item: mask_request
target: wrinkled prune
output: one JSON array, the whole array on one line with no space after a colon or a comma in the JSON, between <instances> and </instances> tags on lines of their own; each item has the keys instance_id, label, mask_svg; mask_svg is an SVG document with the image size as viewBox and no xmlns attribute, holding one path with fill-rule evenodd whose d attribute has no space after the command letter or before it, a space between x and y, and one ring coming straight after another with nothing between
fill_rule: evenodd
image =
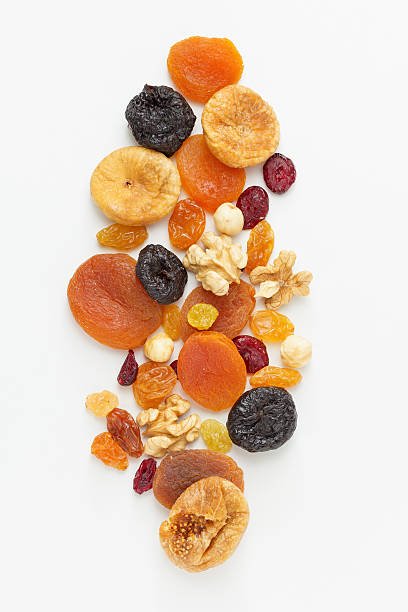
<instances>
[{"instance_id":1,"label":"wrinkled prune","mask_svg":"<svg viewBox=\"0 0 408 612\"><path fill-rule=\"evenodd\" d=\"M227 428L232 442L250 452L260 452L278 448L290 439L296 428L297 414L294 402L291 395L284 389L275 387L259 387L245 392L237 401L230 411L227 422Z\"/></svg>"},{"instance_id":2,"label":"wrinkled prune","mask_svg":"<svg viewBox=\"0 0 408 612\"><path fill-rule=\"evenodd\" d=\"M161 152L170 157L177 151L185 139L190 135L196 120L193 110L181 94L168 86L155 86L145 85L142 92L130 101L126 110L125 115L133 134L138 143L143 146Z\"/></svg>"},{"instance_id":3,"label":"wrinkled prune","mask_svg":"<svg viewBox=\"0 0 408 612\"><path fill-rule=\"evenodd\" d=\"M117 379L118 383L122 386L128 386L132 385L135 381L137 376L138 370L138 365L135 358L134 351L130 349L126 358L122 365L119 373Z\"/></svg>"},{"instance_id":4,"label":"wrinkled prune","mask_svg":"<svg viewBox=\"0 0 408 612\"><path fill-rule=\"evenodd\" d=\"M175 302L182 296L187 280L187 272L180 260L176 255L161 245L157 245L149 244L140 251L136 267L136 274L150 297L161 304L169 304Z\"/></svg>"},{"instance_id":5,"label":"wrinkled prune","mask_svg":"<svg viewBox=\"0 0 408 612\"><path fill-rule=\"evenodd\" d=\"M246 365L247 373L253 374L269 364L269 358L265 344L260 340L248 335L240 335L232 339L237 348Z\"/></svg>"},{"instance_id":6,"label":"wrinkled prune","mask_svg":"<svg viewBox=\"0 0 408 612\"><path fill-rule=\"evenodd\" d=\"M262 187L256 186L250 186L239 196L236 206L242 211L244 218L244 224L243 229L252 229L261 221L265 219L268 213L269 207L269 197L266 191Z\"/></svg>"},{"instance_id":7,"label":"wrinkled prune","mask_svg":"<svg viewBox=\"0 0 408 612\"><path fill-rule=\"evenodd\" d=\"M151 489L153 485L153 480L156 470L157 465L155 458L150 458L142 461L135 475L133 482L133 488L136 493L141 494Z\"/></svg>"}]
</instances>

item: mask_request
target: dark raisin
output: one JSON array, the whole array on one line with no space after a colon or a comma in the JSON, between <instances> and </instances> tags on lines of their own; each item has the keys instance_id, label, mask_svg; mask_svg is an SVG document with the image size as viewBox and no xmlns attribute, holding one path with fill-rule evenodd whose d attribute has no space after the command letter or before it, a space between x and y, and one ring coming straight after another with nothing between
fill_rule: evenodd
<instances>
[{"instance_id":1,"label":"dark raisin","mask_svg":"<svg viewBox=\"0 0 408 612\"><path fill-rule=\"evenodd\" d=\"M134 351L130 349L126 358L121 368L117 378L118 383L123 386L128 386L132 385L135 381L137 376L138 369L138 365L134 355Z\"/></svg>"},{"instance_id":2,"label":"dark raisin","mask_svg":"<svg viewBox=\"0 0 408 612\"><path fill-rule=\"evenodd\" d=\"M153 485L153 479L157 468L156 459L150 458L142 461L135 475L133 482L133 488L136 493L141 494L151 489Z\"/></svg>"},{"instance_id":3,"label":"dark raisin","mask_svg":"<svg viewBox=\"0 0 408 612\"><path fill-rule=\"evenodd\" d=\"M140 251L136 267L136 274L151 298L162 304L169 304L175 302L182 296L187 280L187 273L179 258L173 253L161 245L157 245L149 244Z\"/></svg>"},{"instance_id":4,"label":"dark raisin","mask_svg":"<svg viewBox=\"0 0 408 612\"><path fill-rule=\"evenodd\" d=\"M142 92L131 100L126 109L125 115L133 134L138 143L143 146L163 153L168 156L172 156L179 148L186 138L190 135L195 123L196 117L193 111L183 96L170 87L166 86L153 86L145 85Z\"/></svg>"},{"instance_id":5,"label":"dark raisin","mask_svg":"<svg viewBox=\"0 0 408 612\"><path fill-rule=\"evenodd\" d=\"M274 153L265 163L263 169L263 174L266 185L271 191L277 194L285 193L291 186L294 182L296 178L296 170L292 160L279 153Z\"/></svg>"},{"instance_id":6,"label":"dark raisin","mask_svg":"<svg viewBox=\"0 0 408 612\"><path fill-rule=\"evenodd\" d=\"M232 339L237 348L246 365L247 373L253 374L269 364L269 358L265 344L260 340L248 335L239 335Z\"/></svg>"},{"instance_id":7,"label":"dark raisin","mask_svg":"<svg viewBox=\"0 0 408 612\"><path fill-rule=\"evenodd\" d=\"M232 442L250 452L260 452L278 448L290 439L296 428L297 414L294 402L291 395L284 389L275 387L258 387L245 392L232 407L228 416L227 427Z\"/></svg>"},{"instance_id":8,"label":"dark raisin","mask_svg":"<svg viewBox=\"0 0 408 612\"><path fill-rule=\"evenodd\" d=\"M177 377L178 374L177 369L178 364L178 360L174 360L171 364L170 362L170 366L174 371Z\"/></svg>"},{"instance_id":9,"label":"dark raisin","mask_svg":"<svg viewBox=\"0 0 408 612\"><path fill-rule=\"evenodd\" d=\"M133 457L140 457L143 453L144 447L141 439L139 426L135 421L130 413L125 410L116 408L107 414L107 429L113 438L126 453Z\"/></svg>"},{"instance_id":10,"label":"dark raisin","mask_svg":"<svg viewBox=\"0 0 408 612\"><path fill-rule=\"evenodd\" d=\"M266 191L262 187L256 186L246 188L239 197L237 202L237 206L242 211L244 218L244 224L243 229L251 229L257 225L261 221L265 219L268 213L269 207L269 197Z\"/></svg>"}]
</instances>

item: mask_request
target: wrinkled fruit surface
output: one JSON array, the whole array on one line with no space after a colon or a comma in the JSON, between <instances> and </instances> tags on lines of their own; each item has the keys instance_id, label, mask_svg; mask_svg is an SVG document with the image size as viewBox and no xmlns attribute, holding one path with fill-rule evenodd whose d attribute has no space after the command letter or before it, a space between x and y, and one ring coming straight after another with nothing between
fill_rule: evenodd
<instances>
[{"instance_id":1,"label":"wrinkled fruit surface","mask_svg":"<svg viewBox=\"0 0 408 612\"><path fill-rule=\"evenodd\" d=\"M113 393L109 391L105 390L100 392L99 392L88 395L85 402L86 408L95 414L95 416L101 417L105 417L112 410L118 406L119 400L117 396Z\"/></svg>"},{"instance_id":2,"label":"wrinkled fruit surface","mask_svg":"<svg viewBox=\"0 0 408 612\"><path fill-rule=\"evenodd\" d=\"M243 229L251 229L261 221L265 219L269 210L269 197L266 191L262 187L256 186L246 188L239 197L236 206L242 211L244 218L244 224Z\"/></svg>"},{"instance_id":3,"label":"wrinkled fruit surface","mask_svg":"<svg viewBox=\"0 0 408 612\"><path fill-rule=\"evenodd\" d=\"M139 427L129 412L118 408L116 408L107 415L107 429L114 439L129 456L136 457L140 457L143 453L143 444L141 439Z\"/></svg>"},{"instance_id":4,"label":"wrinkled fruit surface","mask_svg":"<svg viewBox=\"0 0 408 612\"><path fill-rule=\"evenodd\" d=\"M258 266L266 266L268 262L274 246L274 233L268 221L264 220L256 225L251 231L248 239L247 248L248 262L246 268L246 272L249 273Z\"/></svg>"},{"instance_id":5,"label":"wrinkled fruit surface","mask_svg":"<svg viewBox=\"0 0 408 612\"><path fill-rule=\"evenodd\" d=\"M185 199L177 203L169 220L168 227L169 238L172 245L177 248L184 250L199 240L204 231L206 223L206 219L205 214L201 206L197 204L191 199Z\"/></svg>"},{"instance_id":6,"label":"wrinkled fruit surface","mask_svg":"<svg viewBox=\"0 0 408 612\"><path fill-rule=\"evenodd\" d=\"M200 480L189 487L175 503L170 512L168 520L163 522L160 528L160 540L163 547L170 560L179 567L190 572L196 572L203 571L220 564L230 557L239 543L248 523L249 517L248 505L242 492L232 483L224 479L215 476Z\"/></svg>"},{"instance_id":7,"label":"wrinkled fruit surface","mask_svg":"<svg viewBox=\"0 0 408 612\"><path fill-rule=\"evenodd\" d=\"M79 325L91 336L96 340L113 348L126 349L143 345L148 335L155 331L161 324L161 310L159 305L151 299L138 279L135 274L136 261L127 254L101 254L92 257L83 263L74 274L68 286L68 300L73 315Z\"/></svg>"},{"instance_id":8,"label":"wrinkled fruit surface","mask_svg":"<svg viewBox=\"0 0 408 612\"><path fill-rule=\"evenodd\" d=\"M263 174L266 185L273 193L280 194L285 193L295 181L296 177L296 170L292 160L279 153L275 153L265 162L263 169Z\"/></svg>"},{"instance_id":9,"label":"wrinkled fruit surface","mask_svg":"<svg viewBox=\"0 0 408 612\"><path fill-rule=\"evenodd\" d=\"M187 272L178 257L173 253L161 245L157 245L149 244L140 251L136 267L136 274L151 298L155 300L160 304L169 304L175 302L182 296L187 280Z\"/></svg>"},{"instance_id":10,"label":"wrinkled fruit surface","mask_svg":"<svg viewBox=\"0 0 408 612\"><path fill-rule=\"evenodd\" d=\"M232 443L225 425L214 419L206 419L201 423L200 432L202 438L208 449L219 452L226 453L230 451L232 447Z\"/></svg>"},{"instance_id":11,"label":"wrinkled fruit surface","mask_svg":"<svg viewBox=\"0 0 408 612\"><path fill-rule=\"evenodd\" d=\"M153 491L157 501L167 508L171 508L177 499L190 485L199 480L211 476L218 476L232 482L242 491L244 490L243 472L232 458L219 452L198 449L171 453L164 457L157 470L153 484Z\"/></svg>"},{"instance_id":12,"label":"wrinkled fruit surface","mask_svg":"<svg viewBox=\"0 0 408 612\"><path fill-rule=\"evenodd\" d=\"M193 135L186 140L176 155L177 164L183 188L191 198L211 214L223 203L236 201L245 186L246 175L243 169L230 168L218 160L210 151L203 135Z\"/></svg>"},{"instance_id":13,"label":"wrinkled fruit surface","mask_svg":"<svg viewBox=\"0 0 408 612\"><path fill-rule=\"evenodd\" d=\"M294 333L294 326L288 317L272 310L261 310L255 312L250 319L250 327L255 336L265 342L281 342Z\"/></svg>"},{"instance_id":14,"label":"wrinkled fruit surface","mask_svg":"<svg viewBox=\"0 0 408 612\"><path fill-rule=\"evenodd\" d=\"M246 385L246 369L245 364L233 342L224 335L214 331L205 331L193 334L186 341L180 352L178 359L178 378L184 390L194 401L211 410L218 411L231 407L244 390Z\"/></svg>"},{"instance_id":15,"label":"wrinkled fruit surface","mask_svg":"<svg viewBox=\"0 0 408 612\"><path fill-rule=\"evenodd\" d=\"M150 362L140 365L136 381L133 385L133 391L136 402L143 408L154 408L158 406L164 398L170 395L177 381L177 377L173 369L169 366L153 362Z\"/></svg>"},{"instance_id":16,"label":"wrinkled fruit surface","mask_svg":"<svg viewBox=\"0 0 408 612\"><path fill-rule=\"evenodd\" d=\"M171 304L167 305L163 305L162 310L162 326L169 337L174 341L178 340L180 338L181 330L181 313L179 307L175 304Z\"/></svg>"},{"instance_id":17,"label":"wrinkled fruit surface","mask_svg":"<svg viewBox=\"0 0 408 612\"><path fill-rule=\"evenodd\" d=\"M212 327L211 331L217 331L222 333L231 338L237 335L246 325L255 305L254 290L252 286L241 280L240 284L233 283L230 286L228 294L224 296L216 296L210 291L206 291L200 286L193 290L187 297L181 309L181 336L184 342L196 330L188 324L187 315L191 307L199 303L205 303L210 304L216 308L218 312L218 316Z\"/></svg>"},{"instance_id":18,"label":"wrinkled fruit surface","mask_svg":"<svg viewBox=\"0 0 408 612\"><path fill-rule=\"evenodd\" d=\"M187 316L187 320L190 326L198 330L207 330L213 325L216 320L218 316L218 311L215 307L210 304L202 303L198 303L191 307L188 312Z\"/></svg>"},{"instance_id":19,"label":"wrinkled fruit surface","mask_svg":"<svg viewBox=\"0 0 408 612\"><path fill-rule=\"evenodd\" d=\"M135 381L137 376L138 369L138 365L135 358L134 351L130 349L126 358L121 368L117 378L118 383L122 386L128 386L132 385Z\"/></svg>"},{"instance_id":20,"label":"wrinkled fruit surface","mask_svg":"<svg viewBox=\"0 0 408 612\"><path fill-rule=\"evenodd\" d=\"M248 373L254 373L263 368L269 364L269 358L265 344L260 340L248 335L242 335L234 337L233 341L245 363L246 367Z\"/></svg>"},{"instance_id":21,"label":"wrinkled fruit surface","mask_svg":"<svg viewBox=\"0 0 408 612\"><path fill-rule=\"evenodd\" d=\"M149 458L142 461L135 475L133 482L133 488L136 493L141 494L153 488L153 481L157 466L156 460L153 458Z\"/></svg>"},{"instance_id":22,"label":"wrinkled fruit surface","mask_svg":"<svg viewBox=\"0 0 408 612\"><path fill-rule=\"evenodd\" d=\"M250 452L260 452L278 448L290 439L296 429L297 417L296 409L291 395L284 389L276 387L258 387L245 392L234 405L229 414L227 422L227 428L232 442Z\"/></svg>"},{"instance_id":23,"label":"wrinkled fruit surface","mask_svg":"<svg viewBox=\"0 0 408 612\"><path fill-rule=\"evenodd\" d=\"M242 58L235 46L231 41L225 38L210 38L195 36L178 42L171 47L167 61L168 69L171 77L177 88L188 98L197 102L205 103L217 91L227 85L238 82L242 74L243 68Z\"/></svg>"},{"instance_id":24,"label":"wrinkled fruit surface","mask_svg":"<svg viewBox=\"0 0 408 612\"><path fill-rule=\"evenodd\" d=\"M118 224L113 224L99 231L96 236L98 241L102 246L109 247L124 251L133 249L139 246L147 239L148 235L146 228L142 226L137 227Z\"/></svg>"},{"instance_id":25,"label":"wrinkled fruit surface","mask_svg":"<svg viewBox=\"0 0 408 612\"><path fill-rule=\"evenodd\" d=\"M294 386L300 382L303 376L297 370L293 369L270 366L266 366L255 373L250 379L250 383L252 387L261 387L270 386L286 388Z\"/></svg>"},{"instance_id":26,"label":"wrinkled fruit surface","mask_svg":"<svg viewBox=\"0 0 408 612\"><path fill-rule=\"evenodd\" d=\"M125 470L128 466L128 458L126 452L121 447L113 438L111 434L107 432L103 432L95 437L91 447L91 453L99 459L105 464L120 470Z\"/></svg>"}]
</instances>

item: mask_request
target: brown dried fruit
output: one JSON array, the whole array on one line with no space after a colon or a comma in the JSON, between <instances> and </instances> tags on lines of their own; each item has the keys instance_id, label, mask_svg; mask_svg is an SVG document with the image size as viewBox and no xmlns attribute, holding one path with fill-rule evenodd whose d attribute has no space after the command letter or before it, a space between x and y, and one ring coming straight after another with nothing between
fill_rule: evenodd
<instances>
[{"instance_id":1,"label":"brown dried fruit","mask_svg":"<svg viewBox=\"0 0 408 612\"><path fill-rule=\"evenodd\" d=\"M139 426L135 421L130 413L124 410L116 408L107 415L107 429L114 439L126 453L133 457L140 457L143 453L143 444L141 439Z\"/></svg>"}]
</instances>

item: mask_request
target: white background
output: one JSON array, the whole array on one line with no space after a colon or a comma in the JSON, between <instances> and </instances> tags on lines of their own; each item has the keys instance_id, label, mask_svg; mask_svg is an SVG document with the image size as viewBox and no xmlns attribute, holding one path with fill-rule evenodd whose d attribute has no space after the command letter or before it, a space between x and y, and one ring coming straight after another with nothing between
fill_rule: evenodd
<instances>
[{"instance_id":1,"label":"white background","mask_svg":"<svg viewBox=\"0 0 408 612\"><path fill-rule=\"evenodd\" d=\"M406 610L407 490L406 432L408 423L406 393L407 339L406 326L407 88L406 2L374 0L247 2L56 2L9 2L1 20L1 210L0 244L2 252L1 295L1 577L0 604L3 611L134 610L278 610L284 612ZM125 105L146 84L170 84L166 69L167 52L172 43L191 34L231 37L243 55L245 67L242 83L260 92L274 106L281 124L281 151L293 158L299 174L295 187L284 197L270 196L270 221L276 232L275 255L282 247L298 253L297 270L310 269L315 275L310 298L298 299L283 311L295 321L297 332L313 340L314 357L294 395L299 415L298 429L290 442L278 451L253 456L237 448L232 454L244 469L252 522L238 550L224 566L193 576L172 567L159 546L157 529L167 513L149 493L139 497L131 489L136 460L124 474L108 468L89 455L90 442L105 424L86 412L83 400L88 393L108 387L120 395L121 407L137 412L130 389L120 389L115 381L124 353L103 347L86 336L71 318L66 299L67 281L81 261L100 251L94 235L107 222L90 201L88 183L93 168L110 150L133 143L124 118ZM150 228L151 242L167 239L166 222ZM262 183L260 169L248 172L248 184ZM278 364L277 349L272 346L271 361Z\"/></svg>"}]
</instances>

